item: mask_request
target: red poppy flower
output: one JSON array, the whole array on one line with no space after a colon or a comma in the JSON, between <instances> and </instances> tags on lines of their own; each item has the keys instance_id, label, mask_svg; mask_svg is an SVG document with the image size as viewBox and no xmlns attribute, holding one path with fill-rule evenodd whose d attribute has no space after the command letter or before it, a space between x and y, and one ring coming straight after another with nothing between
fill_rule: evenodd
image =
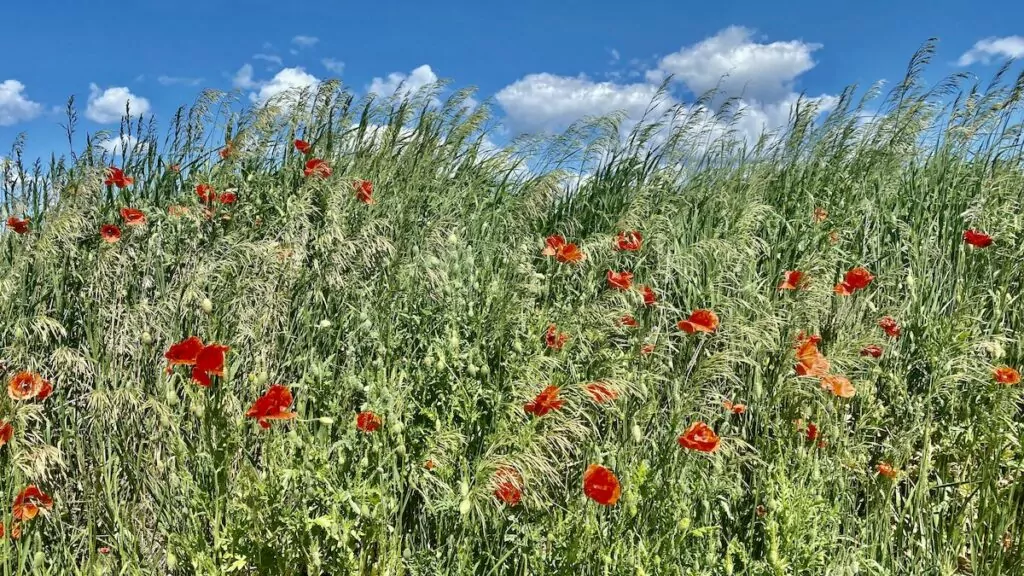
<instances>
[{"instance_id":1,"label":"red poppy flower","mask_svg":"<svg viewBox=\"0 0 1024 576\"><path fill-rule=\"evenodd\" d=\"M822 207L816 207L813 213L813 219L815 223L820 223L827 219L829 213Z\"/></svg>"},{"instance_id":2,"label":"red poppy flower","mask_svg":"<svg viewBox=\"0 0 1024 576\"><path fill-rule=\"evenodd\" d=\"M359 431L366 433L371 433L379 429L382 423L381 417L371 411L364 411L357 414L356 426Z\"/></svg>"},{"instance_id":3,"label":"red poppy flower","mask_svg":"<svg viewBox=\"0 0 1024 576\"><path fill-rule=\"evenodd\" d=\"M231 143L226 143L224 147L219 151L219 155L222 159L226 159L233 154L233 147Z\"/></svg>"},{"instance_id":4,"label":"red poppy flower","mask_svg":"<svg viewBox=\"0 0 1024 576\"><path fill-rule=\"evenodd\" d=\"M542 251L542 255L549 256L555 256L560 248L566 245L566 240L560 235L554 234L547 237L545 241L545 247Z\"/></svg>"},{"instance_id":5,"label":"red poppy flower","mask_svg":"<svg viewBox=\"0 0 1024 576\"><path fill-rule=\"evenodd\" d=\"M17 401L24 401L33 399L38 397L47 383L39 374L27 371L23 371L16 374L9 380L8 387L8 394L11 399Z\"/></svg>"},{"instance_id":6,"label":"red poppy flower","mask_svg":"<svg viewBox=\"0 0 1024 576\"><path fill-rule=\"evenodd\" d=\"M889 479L893 479L897 476L897 472L895 468L890 464L886 462L881 462L876 465L876 469L879 474Z\"/></svg>"},{"instance_id":7,"label":"red poppy flower","mask_svg":"<svg viewBox=\"0 0 1024 576\"><path fill-rule=\"evenodd\" d=\"M177 217L186 215L188 211L187 207L179 205L172 205L168 207L168 213L169 215Z\"/></svg>"},{"instance_id":8,"label":"red poppy flower","mask_svg":"<svg viewBox=\"0 0 1024 576\"><path fill-rule=\"evenodd\" d=\"M628 271L618 272L613 272L612 270L608 270L606 274L607 282L610 288L621 290L628 290L631 286L631 282L633 277L632 273Z\"/></svg>"},{"instance_id":9,"label":"red poppy flower","mask_svg":"<svg viewBox=\"0 0 1024 576\"><path fill-rule=\"evenodd\" d=\"M889 337L896 338L900 336L901 328L894 318L890 316L885 316L878 321L878 326L882 328Z\"/></svg>"},{"instance_id":10,"label":"red poppy flower","mask_svg":"<svg viewBox=\"0 0 1024 576\"><path fill-rule=\"evenodd\" d=\"M196 192L201 202L208 203L216 201L218 196L211 184L204 184L196 185Z\"/></svg>"},{"instance_id":11,"label":"red poppy flower","mask_svg":"<svg viewBox=\"0 0 1024 576\"><path fill-rule=\"evenodd\" d=\"M114 185L122 189L133 184L134 181L132 177L126 176L121 169L114 167L108 167L106 173L106 178L103 183L108 186Z\"/></svg>"},{"instance_id":12,"label":"red poppy flower","mask_svg":"<svg viewBox=\"0 0 1024 576\"><path fill-rule=\"evenodd\" d=\"M842 296L847 296L851 295L854 291L847 283L842 282L835 285L834 290L835 293Z\"/></svg>"},{"instance_id":13,"label":"red poppy flower","mask_svg":"<svg viewBox=\"0 0 1024 576\"><path fill-rule=\"evenodd\" d=\"M791 270L789 271L785 271L783 281L778 286L778 290L795 290L803 288L804 273L797 270Z\"/></svg>"},{"instance_id":14,"label":"red poppy flower","mask_svg":"<svg viewBox=\"0 0 1024 576\"><path fill-rule=\"evenodd\" d=\"M53 390L52 384L46 380L42 380L42 384L39 391L36 396L37 401L43 401L51 395Z\"/></svg>"},{"instance_id":15,"label":"red poppy flower","mask_svg":"<svg viewBox=\"0 0 1024 576\"><path fill-rule=\"evenodd\" d=\"M640 350L640 354L645 356L650 354L654 352L655 348L655 344L649 344L651 343L642 345Z\"/></svg>"},{"instance_id":16,"label":"red poppy flower","mask_svg":"<svg viewBox=\"0 0 1024 576\"><path fill-rule=\"evenodd\" d=\"M203 341L194 335L188 338L170 346L164 356L168 361L168 372L174 365L184 365L188 366L195 365L199 354L203 351L204 347Z\"/></svg>"},{"instance_id":17,"label":"red poppy flower","mask_svg":"<svg viewBox=\"0 0 1024 576\"><path fill-rule=\"evenodd\" d=\"M618 396L618 392L606 382L600 381L587 383L585 386L586 391L596 403L603 403L615 400Z\"/></svg>"},{"instance_id":18,"label":"red poppy flower","mask_svg":"<svg viewBox=\"0 0 1024 576\"><path fill-rule=\"evenodd\" d=\"M677 327L689 334L700 332L711 333L716 331L719 321L717 315L712 311L708 309L699 309L692 312L688 319L679 321Z\"/></svg>"},{"instance_id":19,"label":"red poppy flower","mask_svg":"<svg viewBox=\"0 0 1024 576\"><path fill-rule=\"evenodd\" d=\"M808 441L813 442L818 439L819 433L819 428L815 423L811 422L812 423L808 423L806 430L806 437Z\"/></svg>"},{"instance_id":20,"label":"red poppy flower","mask_svg":"<svg viewBox=\"0 0 1024 576\"><path fill-rule=\"evenodd\" d=\"M127 226L139 226L145 224L146 220L145 214L141 210L130 208L122 208L119 213Z\"/></svg>"},{"instance_id":21,"label":"red poppy flower","mask_svg":"<svg viewBox=\"0 0 1024 576\"><path fill-rule=\"evenodd\" d=\"M107 555L111 552L111 548L109 547L103 546L105 547L101 547L97 550L99 554L103 555Z\"/></svg>"},{"instance_id":22,"label":"red poppy flower","mask_svg":"<svg viewBox=\"0 0 1024 576\"><path fill-rule=\"evenodd\" d=\"M884 350L878 345L872 344L865 347L861 349L860 354L862 356L870 356L874 358L878 358L882 356Z\"/></svg>"},{"instance_id":23,"label":"red poppy flower","mask_svg":"<svg viewBox=\"0 0 1024 576\"><path fill-rule=\"evenodd\" d=\"M843 376L837 375L826 375L821 377L820 384L823 389L830 390L835 396L843 398L851 398L855 396L855 389L850 381Z\"/></svg>"},{"instance_id":24,"label":"red poppy flower","mask_svg":"<svg viewBox=\"0 0 1024 576\"><path fill-rule=\"evenodd\" d=\"M114 243L118 242L121 236L121 231L118 226L111 224L105 224L101 226L100 231L101 238L108 243Z\"/></svg>"},{"instance_id":25,"label":"red poppy flower","mask_svg":"<svg viewBox=\"0 0 1024 576\"><path fill-rule=\"evenodd\" d=\"M374 204L375 202L372 196L373 194L373 185L372 181L366 180L358 180L353 184L357 194L357 199L361 202L368 205Z\"/></svg>"},{"instance_id":26,"label":"red poppy flower","mask_svg":"<svg viewBox=\"0 0 1024 576\"><path fill-rule=\"evenodd\" d=\"M657 301L657 295L650 286L644 285L640 287L643 298L644 304L646 306L653 306Z\"/></svg>"},{"instance_id":27,"label":"red poppy flower","mask_svg":"<svg viewBox=\"0 0 1024 576\"><path fill-rule=\"evenodd\" d=\"M641 248L643 239L640 231L619 232L616 238L614 245L615 249L621 251L636 251Z\"/></svg>"},{"instance_id":28,"label":"red poppy flower","mask_svg":"<svg viewBox=\"0 0 1024 576\"><path fill-rule=\"evenodd\" d=\"M314 158L306 162L304 173L305 177L315 176L323 179L327 178L332 174L332 170L328 164L322 159Z\"/></svg>"},{"instance_id":29,"label":"red poppy flower","mask_svg":"<svg viewBox=\"0 0 1024 576\"><path fill-rule=\"evenodd\" d=\"M565 332L558 332L555 324L550 324L545 333L545 342L547 347L556 350L561 350L564 345L567 341L569 337Z\"/></svg>"},{"instance_id":30,"label":"red poppy flower","mask_svg":"<svg viewBox=\"0 0 1024 576\"><path fill-rule=\"evenodd\" d=\"M1015 385L1019 383L1021 379L1019 372L1014 368L1006 366L1001 366L993 369L993 376L996 382L1006 385Z\"/></svg>"},{"instance_id":31,"label":"red poppy flower","mask_svg":"<svg viewBox=\"0 0 1024 576\"><path fill-rule=\"evenodd\" d=\"M171 164L173 165L170 165L169 169L171 172L180 173L180 165L176 164Z\"/></svg>"},{"instance_id":32,"label":"red poppy flower","mask_svg":"<svg viewBox=\"0 0 1024 576\"><path fill-rule=\"evenodd\" d=\"M678 437L678 443L685 448L702 452L710 453L715 451L719 447L720 441L720 437L706 424L700 420L692 424L686 431Z\"/></svg>"},{"instance_id":33,"label":"red poppy flower","mask_svg":"<svg viewBox=\"0 0 1024 576\"><path fill-rule=\"evenodd\" d=\"M975 229L969 229L963 232L963 239L965 243L978 248L984 248L990 246L993 242L993 238L989 235Z\"/></svg>"},{"instance_id":34,"label":"red poppy flower","mask_svg":"<svg viewBox=\"0 0 1024 576\"><path fill-rule=\"evenodd\" d=\"M619 500L621 489L619 481L613 472L606 467L591 463L583 474L583 491L586 496L599 504L606 506L612 506Z\"/></svg>"},{"instance_id":35,"label":"red poppy flower","mask_svg":"<svg viewBox=\"0 0 1024 576\"><path fill-rule=\"evenodd\" d=\"M634 327L638 325L637 321L631 314L627 314L622 316L619 320L619 324L623 326Z\"/></svg>"},{"instance_id":36,"label":"red poppy flower","mask_svg":"<svg viewBox=\"0 0 1024 576\"><path fill-rule=\"evenodd\" d=\"M521 489L522 483L522 478L514 468L506 466L501 468L495 473L494 478L496 485L494 492L495 497L510 506L514 507L520 503L522 495Z\"/></svg>"},{"instance_id":37,"label":"red poppy flower","mask_svg":"<svg viewBox=\"0 0 1024 576\"><path fill-rule=\"evenodd\" d=\"M558 249L555 256L557 261L561 263L577 263L585 260L586 256L575 243L567 243Z\"/></svg>"},{"instance_id":38,"label":"red poppy flower","mask_svg":"<svg viewBox=\"0 0 1024 576\"><path fill-rule=\"evenodd\" d=\"M855 267L847 272L844 277L844 282L850 289L855 290L864 289L873 281L874 277L865 267Z\"/></svg>"},{"instance_id":39,"label":"red poppy flower","mask_svg":"<svg viewBox=\"0 0 1024 576\"><path fill-rule=\"evenodd\" d=\"M560 389L556 386L550 385L536 396L534 400L524 405L524 411L533 414L538 417L542 417L552 410L559 410L564 406L564 401L559 398Z\"/></svg>"},{"instance_id":40,"label":"red poppy flower","mask_svg":"<svg viewBox=\"0 0 1024 576\"><path fill-rule=\"evenodd\" d=\"M431 459L427 459L424 464L424 466L427 470L431 470L435 469L437 465L436 465L435 461Z\"/></svg>"},{"instance_id":41,"label":"red poppy flower","mask_svg":"<svg viewBox=\"0 0 1024 576\"><path fill-rule=\"evenodd\" d=\"M226 352L230 350L229 346L220 345L215 343L204 346L197 356L195 364L192 370L192 379L204 387L209 387L211 384L211 374L223 378Z\"/></svg>"},{"instance_id":42,"label":"red poppy flower","mask_svg":"<svg viewBox=\"0 0 1024 576\"><path fill-rule=\"evenodd\" d=\"M724 401L723 406L726 410L731 412L734 414L740 415L746 412L747 406L741 403L734 403L730 401Z\"/></svg>"},{"instance_id":43,"label":"red poppy flower","mask_svg":"<svg viewBox=\"0 0 1024 576\"><path fill-rule=\"evenodd\" d=\"M53 504L52 499L35 485L29 485L24 489L15 497L12 508L12 516L18 520L30 520L36 517L41 510L51 510Z\"/></svg>"},{"instance_id":44,"label":"red poppy flower","mask_svg":"<svg viewBox=\"0 0 1024 576\"><path fill-rule=\"evenodd\" d=\"M301 153L305 154L309 151L311 147L310 143L300 139L296 139L294 142L295 149Z\"/></svg>"},{"instance_id":45,"label":"red poppy flower","mask_svg":"<svg viewBox=\"0 0 1024 576\"><path fill-rule=\"evenodd\" d=\"M11 423L4 421L0 421L0 447L2 447L8 443L13 436L14 429Z\"/></svg>"},{"instance_id":46,"label":"red poppy flower","mask_svg":"<svg viewBox=\"0 0 1024 576\"><path fill-rule=\"evenodd\" d=\"M834 245L838 243L840 240L840 235L838 231L839 230L832 230L829 235L829 239L830 243Z\"/></svg>"},{"instance_id":47,"label":"red poppy flower","mask_svg":"<svg viewBox=\"0 0 1024 576\"><path fill-rule=\"evenodd\" d=\"M798 376L803 376L820 377L826 375L830 368L830 363L818 350L817 345L820 341L820 336L803 337L802 332L798 339L796 357L798 361L795 367L795 371Z\"/></svg>"},{"instance_id":48,"label":"red poppy flower","mask_svg":"<svg viewBox=\"0 0 1024 576\"><path fill-rule=\"evenodd\" d=\"M19 540L22 534L21 523L19 522L12 522L11 527L10 536L12 540ZM4 526L2 522L0 522L0 541L4 538L5 533Z\"/></svg>"},{"instance_id":49,"label":"red poppy flower","mask_svg":"<svg viewBox=\"0 0 1024 576\"><path fill-rule=\"evenodd\" d=\"M30 218L18 218L14 216L9 216L6 222L8 228L18 234L24 234L28 233L29 229Z\"/></svg>"},{"instance_id":50,"label":"red poppy flower","mask_svg":"<svg viewBox=\"0 0 1024 576\"><path fill-rule=\"evenodd\" d=\"M255 418L260 426L265 429L270 429L270 420L288 420L296 417L296 413L289 411L293 398L291 392L287 387L279 385L272 385L264 395L257 399L244 415L249 418Z\"/></svg>"},{"instance_id":51,"label":"red poppy flower","mask_svg":"<svg viewBox=\"0 0 1024 576\"><path fill-rule=\"evenodd\" d=\"M219 202L226 205L235 203L237 199L236 193L232 191L226 191L219 196Z\"/></svg>"}]
</instances>

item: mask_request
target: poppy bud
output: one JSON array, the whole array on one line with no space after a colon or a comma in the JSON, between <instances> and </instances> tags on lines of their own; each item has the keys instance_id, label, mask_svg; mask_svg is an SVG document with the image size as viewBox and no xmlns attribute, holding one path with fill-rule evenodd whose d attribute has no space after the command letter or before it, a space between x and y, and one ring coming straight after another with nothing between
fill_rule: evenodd
<instances>
[{"instance_id":1,"label":"poppy bud","mask_svg":"<svg viewBox=\"0 0 1024 576\"><path fill-rule=\"evenodd\" d=\"M485 364L480 367L480 373L485 376L489 374L490 372L489 368L487 364Z\"/></svg>"},{"instance_id":2,"label":"poppy bud","mask_svg":"<svg viewBox=\"0 0 1024 576\"><path fill-rule=\"evenodd\" d=\"M464 499L460 504L459 508L460 512L463 516L467 516L471 510L472 504L469 499Z\"/></svg>"},{"instance_id":3,"label":"poppy bud","mask_svg":"<svg viewBox=\"0 0 1024 576\"><path fill-rule=\"evenodd\" d=\"M334 420L333 418L329 417L321 417L317 419L321 424L329 425L333 425L335 421Z\"/></svg>"},{"instance_id":4,"label":"poppy bud","mask_svg":"<svg viewBox=\"0 0 1024 576\"><path fill-rule=\"evenodd\" d=\"M391 426L392 430L397 434L401 434L404 429L404 424L400 420L396 420Z\"/></svg>"},{"instance_id":5,"label":"poppy bud","mask_svg":"<svg viewBox=\"0 0 1024 576\"><path fill-rule=\"evenodd\" d=\"M147 345L151 344L153 341L152 335L147 331L144 331L142 335L142 342Z\"/></svg>"},{"instance_id":6,"label":"poppy bud","mask_svg":"<svg viewBox=\"0 0 1024 576\"><path fill-rule=\"evenodd\" d=\"M639 443L643 441L643 433L639 425L634 423L631 430L634 440Z\"/></svg>"},{"instance_id":7,"label":"poppy bud","mask_svg":"<svg viewBox=\"0 0 1024 576\"><path fill-rule=\"evenodd\" d=\"M23 330L20 326L15 329L14 334L14 335L16 339L20 339L24 336L24 332Z\"/></svg>"},{"instance_id":8,"label":"poppy bud","mask_svg":"<svg viewBox=\"0 0 1024 576\"><path fill-rule=\"evenodd\" d=\"M412 552L410 548L409 547L405 547L402 553L403 559L408 560L410 560L412 556Z\"/></svg>"},{"instance_id":9,"label":"poppy bud","mask_svg":"<svg viewBox=\"0 0 1024 576\"><path fill-rule=\"evenodd\" d=\"M211 300L207 298L204 298L201 303L201 307L204 312L208 313L212 312L213 304Z\"/></svg>"},{"instance_id":10,"label":"poppy bud","mask_svg":"<svg viewBox=\"0 0 1024 576\"><path fill-rule=\"evenodd\" d=\"M454 232L449 234L448 239L449 244L454 245L458 244L458 237Z\"/></svg>"},{"instance_id":11,"label":"poppy bud","mask_svg":"<svg viewBox=\"0 0 1024 576\"><path fill-rule=\"evenodd\" d=\"M44 571L46 560L46 556L44 552L40 550L36 552L33 558L33 564L34 568L37 573Z\"/></svg>"},{"instance_id":12,"label":"poppy bud","mask_svg":"<svg viewBox=\"0 0 1024 576\"><path fill-rule=\"evenodd\" d=\"M364 331L369 331L372 327L372 323L367 319L361 324L359 328Z\"/></svg>"},{"instance_id":13,"label":"poppy bud","mask_svg":"<svg viewBox=\"0 0 1024 576\"><path fill-rule=\"evenodd\" d=\"M399 456L404 458L406 455L406 448L404 444L398 444L396 448L396 454Z\"/></svg>"},{"instance_id":14,"label":"poppy bud","mask_svg":"<svg viewBox=\"0 0 1024 576\"><path fill-rule=\"evenodd\" d=\"M475 376L479 373L479 368L474 364L470 364L468 368L468 372L469 372L471 376Z\"/></svg>"},{"instance_id":15,"label":"poppy bud","mask_svg":"<svg viewBox=\"0 0 1024 576\"><path fill-rule=\"evenodd\" d=\"M263 371L258 374L257 379L257 383L261 386L265 384L269 379L269 377L266 371Z\"/></svg>"},{"instance_id":16,"label":"poppy bud","mask_svg":"<svg viewBox=\"0 0 1024 576\"><path fill-rule=\"evenodd\" d=\"M324 319L319 322L318 327L322 329L330 328L332 324L330 320L326 319Z\"/></svg>"},{"instance_id":17,"label":"poppy bud","mask_svg":"<svg viewBox=\"0 0 1024 576\"><path fill-rule=\"evenodd\" d=\"M460 482L460 494L464 497L468 496L469 491L469 487L468 483L464 480Z\"/></svg>"},{"instance_id":18,"label":"poppy bud","mask_svg":"<svg viewBox=\"0 0 1024 576\"><path fill-rule=\"evenodd\" d=\"M166 565L168 570L173 572L177 567L177 558L171 550L168 550L166 556Z\"/></svg>"}]
</instances>

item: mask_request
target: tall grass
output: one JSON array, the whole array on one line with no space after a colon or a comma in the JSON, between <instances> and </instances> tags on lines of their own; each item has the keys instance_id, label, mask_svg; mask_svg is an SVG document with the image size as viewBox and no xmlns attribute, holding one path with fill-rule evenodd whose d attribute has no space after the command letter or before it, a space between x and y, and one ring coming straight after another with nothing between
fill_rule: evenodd
<instances>
[{"instance_id":1,"label":"tall grass","mask_svg":"<svg viewBox=\"0 0 1024 576\"><path fill-rule=\"evenodd\" d=\"M487 145L488 107L468 108L466 91L435 104L440 85L405 100L357 100L333 83L279 106L240 110L229 95L210 92L176 115L162 143L152 121L125 121L120 132L146 144L111 160L91 138L82 153L26 167L16 141L2 186L6 214L31 217L29 234L0 234L0 345L5 381L23 369L38 372L55 386L45 402L0 401L0 419L12 422L15 436L0 451L0 496L10 502L29 483L53 496L53 506L10 539L11 508L0 511L9 536L0 541L0 574L198 573L205 574L1018 574L1024 571L1021 392L992 381L993 365L1021 366L1024 171L1019 120L1024 77L1007 84L1005 69L985 88L956 76L929 88L920 79L935 47L928 43L912 60L905 78L877 103L878 115L864 120L878 87L857 103L850 88L824 120L802 103L783 132L749 147L724 127L737 120L729 102L718 114L660 104L624 138L621 116L588 120L557 136L523 138L498 151ZM164 373L168 346L191 335L230 345L225 377L202 389L182 370ZM794 373L793 341L801 330L822 335L821 351L856 386L856 397L840 399ZM298 417L263 430L243 413L273 383L291 387ZM618 504L604 508L583 495L582 471L593 462L614 470L623 488ZM709 423L723 439L712 455L684 450L675 439L697 419ZM605 271L627 269L658 292L659 303L647 309L638 293L607 290ZM575 267L541 256L545 236L557 233L580 245L588 259ZM149 222L107 245L98 234L126 205L145 211ZM675 325L697 307L714 309L722 325L711 335L689 337ZM496 470L505 465L522 475L522 502L512 508L495 499ZM334 171L329 179L306 178L293 138L306 139ZM548 384L560 385L566 406L538 419L522 408ZM832 286L854 265L870 268L876 281L850 297L836 296ZM239 198L206 219L193 189L204 182ZM604 379L622 392L613 403L595 404L581 386ZM615 234L636 228L645 239L639 252L612 251ZM779 292L781 274L794 268L809 274L808 290ZM126 189L103 185L104 169L114 162L136 181ZM544 348L543 333L552 322L571 336L561 352ZM965 246L960 235L973 226L996 238L986 250ZM381 429L363 434L354 424L361 409L381 415ZM351 182L372 179L376 204L358 202ZM875 324L887 314L904 328L899 339L888 339ZM794 420L817 423L824 445L809 442ZM868 343L885 348L878 360L858 354ZM724 399L749 406L741 416L722 409ZM892 480L875 473L880 461L898 469ZM627 312L639 320L635 329L616 323ZM69 143L76 131L73 103L69 103ZM188 207L183 217L168 214L171 204Z\"/></svg>"}]
</instances>

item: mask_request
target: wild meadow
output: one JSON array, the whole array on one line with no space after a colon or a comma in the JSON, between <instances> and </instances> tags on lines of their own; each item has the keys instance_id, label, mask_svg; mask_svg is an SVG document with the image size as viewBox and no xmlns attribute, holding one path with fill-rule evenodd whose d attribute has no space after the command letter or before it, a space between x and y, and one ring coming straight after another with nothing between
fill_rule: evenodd
<instances>
[{"instance_id":1,"label":"wild meadow","mask_svg":"<svg viewBox=\"0 0 1024 576\"><path fill-rule=\"evenodd\" d=\"M827 114L801 104L786 128L753 144L731 130L742 111L710 94L684 107L652 102L651 114L636 124L617 116L584 120L560 134L523 136L496 148L488 105L469 106L470 91L443 92L440 84L404 98L370 101L333 82L267 107L241 107L236 95L208 92L158 129L154 120L125 117L122 155L111 156L91 134L82 149L32 165L17 141L4 165L0 274L0 574L754 575L1024 574L1024 421L1018 370L1023 369L1024 147L1020 126L1024 80L1004 68L988 83L957 75L934 84L923 81L935 48L930 43L911 59L905 78L888 86L846 91ZM65 124L70 144L78 139L73 101Z\"/></svg>"}]
</instances>

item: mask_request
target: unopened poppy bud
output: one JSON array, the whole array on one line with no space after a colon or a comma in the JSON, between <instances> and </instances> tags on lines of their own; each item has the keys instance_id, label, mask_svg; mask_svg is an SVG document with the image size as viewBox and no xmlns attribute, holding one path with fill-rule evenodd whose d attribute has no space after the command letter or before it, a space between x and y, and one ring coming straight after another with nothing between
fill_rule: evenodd
<instances>
[{"instance_id":1,"label":"unopened poppy bud","mask_svg":"<svg viewBox=\"0 0 1024 576\"><path fill-rule=\"evenodd\" d=\"M335 421L333 418L329 417L321 417L317 419L321 424L329 425L333 425Z\"/></svg>"},{"instance_id":2,"label":"unopened poppy bud","mask_svg":"<svg viewBox=\"0 0 1024 576\"><path fill-rule=\"evenodd\" d=\"M207 298L204 298L201 303L201 307L204 312L208 313L212 312L213 304L211 300Z\"/></svg>"},{"instance_id":3,"label":"unopened poppy bud","mask_svg":"<svg viewBox=\"0 0 1024 576\"><path fill-rule=\"evenodd\" d=\"M396 420L391 426L392 430L397 434L401 434L404 429L404 424L400 420Z\"/></svg>"},{"instance_id":4,"label":"unopened poppy bud","mask_svg":"<svg viewBox=\"0 0 1024 576\"><path fill-rule=\"evenodd\" d=\"M464 499L460 504L459 510L462 515L466 516L470 513L472 505L471 501L468 499Z\"/></svg>"},{"instance_id":5,"label":"unopened poppy bud","mask_svg":"<svg viewBox=\"0 0 1024 576\"><path fill-rule=\"evenodd\" d=\"M403 559L407 560L411 559L412 555L412 551L409 547L405 547L402 553Z\"/></svg>"},{"instance_id":6,"label":"unopened poppy bud","mask_svg":"<svg viewBox=\"0 0 1024 576\"><path fill-rule=\"evenodd\" d=\"M17 327L14 332L14 335L16 339L20 339L24 336L24 332L22 328L21 327Z\"/></svg>"},{"instance_id":7,"label":"unopened poppy bud","mask_svg":"<svg viewBox=\"0 0 1024 576\"><path fill-rule=\"evenodd\" d=\"M468 496L469 491L469 487L468 483L464 480L460 482L460 494L464 497Z\"/></svg>"},{"instance_id":8,"label":"unopened poppy bud","mask_svg":"<svg viewBox=\"0 0 1024 576\"><path fill-rule=\"evenodd\" d=\"M44 552L40 550L36 552L33 558L33 564L36 571L40 572L44 570L46 561L46 556Z\"/></svg>"},{"instance_id":9,"label":"unopened poppy bud","mask_svg":"<svg viewBox=\"0 0 1024 576\"><path fill-rule=\"evenodd\" d=\"M153 341L152 335L147 331L144 331L142 335L142 342L147 345L152 343Z\"/></svg>"},{"instance_id":10,"label":"unopened poppy bud","mask_svg":"<svg viewBox=\"0 0 1024 576\"><path fill-rule=\"evenodd\" d=\"M265 384L269 379L269 377L266 371L263 371L258 374L257 379L257 384L261 385L261 386Z\"/></svg>"},{"instance_id":11,"label":"unopened poppy bud","mask_svg":"<svg viewBox=\"0 0 1024 576\"><path fill-rule=\"evenodd\" d=\"M364 331L369 331L372 327L372 323L367 319L360 325L360 329Z\"/></svg>"},{"instance_id":12,"label":"unopened poppy bud","mask_svg":"<svg viewBox=\"0 0 1024 576\"><path fill-rule=\"evenodd\" d=\"M634 439L638 443L643 441L643 432L638 424L633 424L631 431Z\"/></svg>"},{"instance_id":13,"label":"unopened poppy bud","mask_svg":"<svg viewBox=\"0 0 1024 576\"><path fill-rule=\"evenodd\" d=\"M485 376L489 374L490 372L489 368L487 364L483 364L480 368L480 373Z\"/></svg>"},{"instance_id":14,"label":"unopened poppy bud","mask_svg":"<svg viewBox=\"0 0 1024 576\"><path fill-rule=\"evenodd\" d=\"M177 562L177 558L171 550L168 550L166 556L166 565L169 571L173 571L176 570L178 564Z\"/></svg>"},{"instance_id":15,"label":"unopened poppy bud","mask_svg":"<svg viewBox=\"0 0 1024 576\"><path fill-rule=\"evenodd\" d=\"M458 244L458 237L454 232L450 234L449 233L448 240L449 244L454 245Z\"/></svg>"},{"instance_id":16,"label":"unopened poppy bud","mask_svg":"<svg viewBox=\"0 0 1024 576\"><path fill-rule=\"evenodd\" d=\"M474 364L470 364L468 368L468 372L469 372L471 376L475 376L479 373L479 368Z\"/></svg>"},{"instance_id":17,"label":"unopened poppy bud","mask_svg":"<svg viewBox=\"0 0 1024 576\"><path fill-rule=\"evenodd\" d=\"M330 328L332 324L330 320L326 319L324 319L319 322L318 327L322 329Z\"/></svg>"}]
</instances>

